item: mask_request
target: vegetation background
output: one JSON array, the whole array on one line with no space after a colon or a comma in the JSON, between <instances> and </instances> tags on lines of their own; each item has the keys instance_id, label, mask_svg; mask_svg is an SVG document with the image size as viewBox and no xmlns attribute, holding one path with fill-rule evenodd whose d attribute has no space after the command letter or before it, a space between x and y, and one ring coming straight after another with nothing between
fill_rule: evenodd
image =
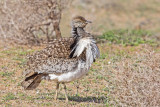
<instances>
[{"instance_id":1,"label":"vegetation background","mask_svg":"<svg viewBox=\"0 0 160 107\"><path fill-rule=\"evenodd\" d=\"M84 106L134 106L132 107L139 106L156 107L160 106L160 13L160 0L67 0L45 0L41 1L37 0L1 0L0 3L0 106L57 106L77 106L75 107ZM86 30L92 34L93 34L97 41L101 54L101 56L92 66L89 73L83 79L67 84L70 103L65 103L65 98L62 90L61 92L60 90L59 101L54 101L53 97L55 93L55 83L50 81L43 81L36 90L26 91L19 85L23 79L22 73L26 60L26 56L45 47L47 42L50 41L56 37L59 38L61 34L64 37L69 37L71 30L71 18L76 15L80 15L93 22L93 23L87 26Z\"/></svg>"}]
</instances>

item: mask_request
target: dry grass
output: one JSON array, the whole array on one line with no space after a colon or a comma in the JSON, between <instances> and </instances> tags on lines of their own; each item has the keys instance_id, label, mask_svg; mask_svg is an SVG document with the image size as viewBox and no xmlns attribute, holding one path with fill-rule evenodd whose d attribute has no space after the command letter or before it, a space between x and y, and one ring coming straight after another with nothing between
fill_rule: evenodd
<instances>
[{"instance_id":1,"label":"dry grass","mask_svg":"<svg viewBox=\"0 0 160 107\"><path fill-rule=\"evenodd\" d=\"M160 103L160 49L159 45L153 46L143 43L137 46L125 46L117 44L109 43L98 43L101 53L101 57L93 64L91 69L87 76L77 82L77 81L67 84L67 89L69 96L69 103L65 103L65 99L63 90L61 89L58 101L54 101L53 97L55 93L55 83L51 81L42 81L39 87L35 90L30 91L26 91L19 85L23 79L21 74L24 69L23 66L25 63L25 59L26 55L30 54L37 50L44 48L44 46L34 46L32 47L24 45L9 44L5 42L0 41L0 106L33 106L33 107L40 106L73 106L77 107L84 106L110 106L127 106L125 107L131 106L133 107L137 106L158 107ZM76 14L85 16L88 19L92 20L93 22L89 27L88 25L87 31L91 31L91 33L100 34L109 30L120 29L118 28L125 29L140 29L153 32L154 35L151 38L159 40L160 36L160 32L159 25L160 27L159 18L160 4L159 0L129 0L131 1L123 0L102 0L98 1L94 0L75 0L71 6L65 10L62 16L61 26L62 36L70 36L70 25L69 23L72 15L76 15ZM77 95L77 87L79 84L79 91Z\"/></svg>"},{"instance_id":2,"label":"dry grass","mask_svg":"<svg viewBox=\"0 0 160 107\"><path fill-rule=\"evenodd\" d=\"M111 61L111 65L103 66L106 67L105 69L111 70L113 74L112 74L114 78L110 78L111 84L107 87L111 87L109 90L109 96L113 96L111 97L115 99L111 104L123 106L129 106L136 107L134 106L143 107L145 106L150 107L156 107L160 106L160 58L160 51L156 51L152 49L148 49L148 46L143 46L144 49L140 52L136 52L133 56L129 54L124 55L120 60L121 61L115 61L117 62ZM112 66L112 71L111 69Z\"/></svg>"},{"instance_id":3,"label":"dry grass","mask_svg":"<svg viewBox=\"0 0 160 107\"><path fill-rule=\"evenodd\" d=\"M151 47L148 45L142 45L134 47L129 46L125 47L116 45L104 44L99 44L101 52L101 58L94 63L88 75L83 78L77 82L77 81L67 84L67 88L69 96L69 104L65 103L65 98L63 94L63 90L61 89L58 101L54 101L53 97L55 93L55 83L50 81L43 81L40 85L36 90L28 91L23 90L19 83L24 79L21 75L22 72L26 54L31 53L44 47L39 47L15 46L8 45L8 46L1 45L0 52L0 59L1 63L0 65L1 69L0 76L1 89L0 94L0 105L13 106L17 106L21 105L26 106L32 105L33 106L82 106L149 106L159 106L160 88L160 60L159 62L160 54L160 47ZM79 85L79 91L76 96L77 89L77 85Z\"/></svg>"},{"instance_id":4,"label":"dry grass","mask_svg":"<svg viewBox=\"0 0 160 107\"><path fill-rule=\"evenodd\" d=\"M70 6L66 9L64 11L62 15L61 27L62 35L65 36L69 36L70 34L70 24L71 16L77 15L81 15L86 17L87 19L92 21L93 22L92 24L88 26L87 30L90 32L97 34L101 34L107 31L107 30L120 29L132 29L136 28L139 29L139 28L156 32L160 31L159 27L160 25L159 15L160 9L160 1L158 0L110 0L74 0L71 6Z\"/></svg>"}]
</instances>

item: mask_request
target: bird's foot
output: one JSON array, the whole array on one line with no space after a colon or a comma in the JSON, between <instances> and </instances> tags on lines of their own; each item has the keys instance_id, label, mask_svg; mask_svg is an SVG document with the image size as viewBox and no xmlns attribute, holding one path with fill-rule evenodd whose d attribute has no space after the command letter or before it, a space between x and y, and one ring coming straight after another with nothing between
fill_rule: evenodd
<instances>
[{"instance_id":1,"label":"bird's foot","mask_svg":"<svg viewBox=\"0 0 160 107\"><path fill-rule=\"evenodd\" d=\"M68 103L68 97L65 102Z\"/></svg>"},{"instance_id":2,"label":"bird's foot","mask_svg":"<svg viewBox=\"0 0 160 107\"><path fill-rule=\"evenodd\" d=\"M57 96L55 96L54 98L55 102L57 100Z\"/></svg>"}]
</instances>

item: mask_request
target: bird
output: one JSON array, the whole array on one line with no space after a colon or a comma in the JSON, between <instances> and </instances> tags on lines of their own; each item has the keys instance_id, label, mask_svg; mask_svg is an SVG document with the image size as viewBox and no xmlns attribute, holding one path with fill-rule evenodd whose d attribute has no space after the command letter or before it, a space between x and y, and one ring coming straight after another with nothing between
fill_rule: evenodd
<instances>
[{"instance_id":1,"label":"bird","mask_svg":"<svg viewBox=\"0 0 160 107\"><path fill-rule=\"evenodd\" d=\"M44 80L51 80L55 82L56 82L56 92L54 98L56 100L57 100L59 88L59 84L63 84L64 85L65 95L66 102L68 102L66 83L68 83L72 81L77 80L81 78L87 74L90 68L92 63L95 62L96 59L100 57L100 52L95 40L91 34L86 32L84 28L85 28L88 23L92 22L87 20L83 17L81 16L76 16L72 18L71 25L71 37L65 37L57 39L55 39L48 44L44 49L37 51L31 55L27 57L26 67L23 73L24 77L25 77L21 84L24 89L27 90L32 90L38 87L41 81Z\"/></svg>"}]
</instances>

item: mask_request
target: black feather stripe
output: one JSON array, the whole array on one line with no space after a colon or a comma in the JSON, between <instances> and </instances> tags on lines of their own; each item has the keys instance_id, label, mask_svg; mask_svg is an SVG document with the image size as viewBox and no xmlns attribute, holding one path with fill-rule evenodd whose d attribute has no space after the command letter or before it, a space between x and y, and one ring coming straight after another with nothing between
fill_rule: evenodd
<instances>
[{"instance_id":1,"label":"black feather stripe","mask_svg":"<svg viewBox=\"0 0 160 107\"><path fill-rule=\"evenodd\" d=\"M75 38L75 39L74 43L70 46L70 50L72 50L69 56L71 58L73 58L73 56L75 52L77 43L78 43L78 38Z\"/></svg>"}]
</instances>

